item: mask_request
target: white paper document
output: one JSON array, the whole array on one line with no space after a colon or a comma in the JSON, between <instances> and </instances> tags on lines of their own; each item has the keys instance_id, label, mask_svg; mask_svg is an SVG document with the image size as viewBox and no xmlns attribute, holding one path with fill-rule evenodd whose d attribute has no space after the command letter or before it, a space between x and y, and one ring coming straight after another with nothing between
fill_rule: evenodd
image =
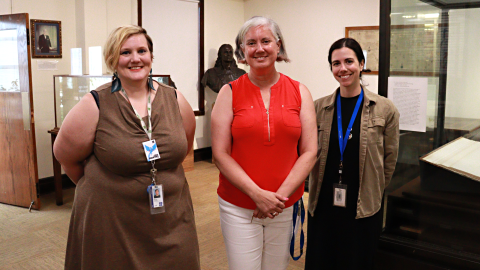
<instances>
[{"instance_id":1,"label":"white paper document","mask_svg":"<svg viewBox=\"0 0 480 270\"><path fill-rule=\"evenodd\" d=\"M59 61L53 60L37 60L37 69L40 70L58 70L58 69L57 65Z\"/></svg>"},{"instance_id":2,"label":"white paper document","mask_svg":"<svg viewBox=\"0 0 480 270\"><path fill-rule=\"evenodd\" d=\"M400 114L400 130L407 130L411 131L426 132L427 105L428 78L408 77L388 77L388 97L394 104L397 108Z\"/></svg>"},{"instance_id":3,"label":"white paper document","mask_svg":"<svg viewBox=\"0 0 480 270\"><path fill-rule=\"evenodd\" d=\"M461 137L453 141L438 149L422 158L425 161L454 171L463 175L468 174L472 179L480 182L480 142Z\"/></svg>"}]
</instances>

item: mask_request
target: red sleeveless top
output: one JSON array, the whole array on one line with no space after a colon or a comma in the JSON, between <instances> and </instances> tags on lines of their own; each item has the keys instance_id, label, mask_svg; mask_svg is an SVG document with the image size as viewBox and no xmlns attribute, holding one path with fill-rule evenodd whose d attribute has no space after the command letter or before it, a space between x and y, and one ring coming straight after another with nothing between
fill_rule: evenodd
<instances>
[{"instance_id":1,"label":"red sleeveless top","mask_svg":"<svg viewBox=\"0 0 480 270\"><path fill-rule=\"evenodd\" d=\"M261 189L276 192L290 172L298 157L297 148L301 133L301 124L299 116L301 105L301 97L299 87L299 82L293 80L287 76L281 74L278 82L271 87L271 92L269 112L267 113L261 96L260 89L249 80L247 73L231 83L232 87L232 105L234 116L231 128L232 140L231 156ZM217 193L224 200L240 207L254 210L257 206L252 199L234 186L220 173ZM303 196L304 187L304 182L289 198L286 204L286 208L292 205Z\"/></svg>"}]
</instances>

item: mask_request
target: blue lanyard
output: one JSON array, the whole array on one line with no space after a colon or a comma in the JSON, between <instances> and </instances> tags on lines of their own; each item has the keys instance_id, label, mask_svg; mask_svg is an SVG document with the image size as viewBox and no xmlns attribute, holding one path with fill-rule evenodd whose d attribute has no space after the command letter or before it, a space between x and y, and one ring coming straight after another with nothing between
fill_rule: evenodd
<instances>
[{"instance_id":1,"label":"blue lanyard","mask_svg":"<svg viewBox=\"0 0 480 270\"><path fill-rule=\"evenodd\" d=\"M363 99L363 87L362 87L360 95L358 98L354 111L352 115L348 126L344 137L342 137L343 133L342 121L341 102L340 93L338 93L337 98L337 120L338 134L339 142L341 157L340 164L342 164L343 160L343 156L348 140L354 122Z\"/></svg>"},{"instance_id":2,"label":"blue lanyard","mask_svg":"<svg viewBox=\"0 0 480 270\"><path fill-rule=\"evenodd\" d=\"M293 260L297 261L303 254L304 241L304 237L303 226L305 218L305 211L303 203L303 197L293 205L293 230L290 247L290 253ZM295 228L297 219L297 215L301 215L301 225L300 224L298 225L301 226L300 244L300 255L296 257L294 256L295 236Z\"/></svg>"}]
</instances>

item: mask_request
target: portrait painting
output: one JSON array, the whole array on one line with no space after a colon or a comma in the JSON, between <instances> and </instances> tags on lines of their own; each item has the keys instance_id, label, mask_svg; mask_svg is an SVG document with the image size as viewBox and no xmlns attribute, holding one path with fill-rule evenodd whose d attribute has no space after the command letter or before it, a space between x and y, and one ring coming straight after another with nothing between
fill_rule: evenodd
<instances>
[{"instance_id":1,"label":"portrait painting","mask_svg":"<svg viewBox=\"0 0 480 270\"><path fill-rule=\"evenodd\" d=\"M31 38L32 58L62 58L62 44L61 25L61 21L35 20L32 19L30 24Z\"/></svg>"}]
</instances>

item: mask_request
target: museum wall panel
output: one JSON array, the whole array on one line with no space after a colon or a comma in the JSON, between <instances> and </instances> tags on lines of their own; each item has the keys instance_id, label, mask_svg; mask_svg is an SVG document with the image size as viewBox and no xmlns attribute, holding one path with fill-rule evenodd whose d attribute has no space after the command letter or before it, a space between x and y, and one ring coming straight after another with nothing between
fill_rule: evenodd
<instances>
[{"instance_id":1,"label":"museum wall panel","mask_svg":"<svg viewBox=\"0 0 480 270\"><path fill-rule=\"evenodd\" d=\"M322 1L305 0L299 5L297 1L249 0L205 0L205 70L214 66L218 49L224 43L233 44L237 32L245 20L254 15L267 15L278 21L284 33L289 54L293 63L278 65L280 71L307 85L315 99L331 93L337 85L330 73L327 60L328 48L333 41L344 36L344 29L348 26L356 26L379 25L379 5L377 0L336 1L332 0ZM70 74L70 48L94 46L103 46L108 33L121 24L137 23L137 0L54 0L42 1L0 0L0 14L28 12L31 19L57 20L62 22L63 57L55 59L32 59L32 75L36 128L36 135L39 178L53 176L50 135L46 132L54 127L53 84L53 75ZM216 94L207 88L205 92L206 115L197 117L197 125L194 150L211 146L210 129L210 113ZM57 61L57 70L38 70L37 65L40 60ZM377 76L364 76L372 91L377 91ZM88 72L88 60L84 60L84 71ZM84 50L84 59L88 59L88 53ZM248 71L248 67L238 66Z\"/></svg>"},{"instance_id":2,"label":"museum wall panel","mask_svg":"<svg viewBox=\"0 0 480 270\"><path fill-rule=\"evenodd\" d=\"M235 38L240 28L243 24L245 20L244 15L244 0L205 0L205 27L204 31L205 35L204 52L205 59L204 63L205 71L213 67L217 58L218 48L223 44L230 44L235 48ZM205 116L196 116L196 121L197 127L195 137L194 148L199 149L211 146L210 125L212 106L216 99L217 94L207 87L205 89ZM240 64L239 68L246 69L245 65Z\"/></svg>"},{"instance_id":3,"label":"museum wall panel","mask_svg":"<svg viewBox=\"0 0 480 270\"><path fill-rule=\"evenodd\" d=\"M279 24L286 40L286 47L292 62L277 65L279 71L304 84L309 88L314 99L330 94L339 84L331 74L327 60L328 50L331 44L338 39L345 36L345 27L356 26L379 26L379 0L336 0L318 1L314 0L294 1L259 0L245 0L245 18L247 19L255 15L269 16ZM378 75L366 75L364 79L369 85L368 89L377 93Z\"/></svg>"},{"instance_id":4,"label":"museum wall panel","mask_svg":"<svg viewBox=\"0 0 480 270\"><path fill-rule=\"evenodd\" d=\"M472 118L477 119L480 114L480 106L477 105L480 98L480 91L477 89L480 84L480 76L476 75L480 73L480 65L478 64L480 57L479 43L480 37L480 24L477 22L480 17L480 8L473 8L471 9L451 10L449 13L450 17L448 63L446 102L446 111L445 113L447 117L467 118ZM470 98L465 99L466 95Z\"/></svg>"},{"instance_id":5,"label":"museum wall panel","mask_svg":"<svg viewBox=\"0 0 480 270\"><path fill-rule=\"evenodd\" d=\"M34 114L39 178L43 178L53 176L53 168L51 156L51 148L50 135L46 132L55 126L54 117L54 110L53 75L70 74L70 48L80 47L84 46L88 51L88 46L103 46L108 32L112 30L115 25L131 24L132 16L131 10L132 6L136 7L136 0L76 0L52 0L44 1L0 0L0 14L21 13L29 13L30 19L52 20L61 21L63 54L61 58L32 59L32 79L35 116ZM42 61L56 61L57 70L38 70L38 64ZM89 72L85 67L89 65L87 60L84 64L84 71ZM84 60L89 55L83 50ZM78 12L77 7L82 7L83 11ZM93 10L104 10L98 14ZM92 25L85 21L98 23ZM98 19L99 15L103 19ZM82 30L84 34L78 32Z\"/></svg>"}]
</instances>

